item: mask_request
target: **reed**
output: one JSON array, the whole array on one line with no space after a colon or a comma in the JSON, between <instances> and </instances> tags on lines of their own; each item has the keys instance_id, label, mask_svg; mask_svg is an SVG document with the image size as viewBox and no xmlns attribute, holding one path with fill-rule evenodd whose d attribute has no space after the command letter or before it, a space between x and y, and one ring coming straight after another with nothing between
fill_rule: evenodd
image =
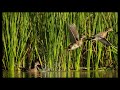
<instances>
[{"instance_id":1,"label":"reed","mask_svg":"<svg viewBox=\"0 0 120 90\"><path fill-rule=\"evenodd\" d=\"M14 72L14 69L20 66L26 66L24 67L30 66L31 62L37 59L39 59L40 62L42 66L57 71L63 70L64 71L68 70L69 71L72 65L78 72L80 69L80 67L84 66L88 68L88 70L90 70L90 66L95 67L96 70L100 67L108 66L112 64L117 66L118 64L118 58L117 60L118 50L117 46L118 44L118 36L114 34L116 33L114 32L118 32L118 13L114 12L3 12L2 15L2 32L3 52L3 56L2 60L4 69L5 68L7 68ZM83 46L73 51L69 52L65 49L70 43L70 41L68 29L68 25L72 23L75 23L77 27L78 31L80 35L86 35L86 37L89 37L102 31L105 31L105 28L109 28L109 27L113 28L114 31L110 33L107 37L107 40L111 41L112 46L111 47L107 47L102 44L99 42L89 41L85 41Z\"/></svg>"}]
</instances>

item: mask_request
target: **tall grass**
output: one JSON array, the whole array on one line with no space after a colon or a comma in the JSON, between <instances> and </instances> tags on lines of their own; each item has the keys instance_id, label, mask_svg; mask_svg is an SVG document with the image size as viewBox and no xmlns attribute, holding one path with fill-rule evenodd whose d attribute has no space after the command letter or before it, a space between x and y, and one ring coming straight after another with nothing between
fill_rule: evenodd
<instances>
[{"instance_id":1,"label":"tall grass","mask_svg":"<svg viewBox=\"0 0 120 90\"><path fill-rule=\"evenodd\" d=\"M118 14L115 12L62 12L3 12L2 15L2 31L3 53L3 59L2 57L3 66L6 70L6 68L14 72L14 70L22 65L22 66L30 68L31 62L36 60L37 59L38 59L43 67L52 69L53 70L57 71L61 70L65 71L67 70L69 71L72 66L78 71L83 66L88 67L88 70L90 70L90 67L95 67L97 70L99 67L103 67L111 65L118 65L117 53L118 37L114 32L118 32ZM68 27L70 23L75 23L77 27L77 29L80 35L85 35L89 37L102 31L105 31L105 27L106 28L112 27L114 31L109 33L107 37L107 41L108 40L112 43L112 47L107 47L102 44L99 42L89 41L85 41L83 46L73 51L69 52L66 49L70 42Z\"/></svg>"}]
</instances>

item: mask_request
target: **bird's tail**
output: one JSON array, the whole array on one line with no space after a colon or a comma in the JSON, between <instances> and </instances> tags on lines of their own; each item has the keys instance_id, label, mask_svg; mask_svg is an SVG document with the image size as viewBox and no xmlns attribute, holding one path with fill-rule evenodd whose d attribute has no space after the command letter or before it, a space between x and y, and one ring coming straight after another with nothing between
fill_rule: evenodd
<instances>
[{"instance_id":1,"label":"bird's tail","mask_svg":"<svg viewBox=\"0 0 120 90\"><path fill-rule=\"evenodd\" d=\"M86 40L91 40L95 38L96 37L90 37L88 38L84 39Z\"/></svg>"}]
</instances>

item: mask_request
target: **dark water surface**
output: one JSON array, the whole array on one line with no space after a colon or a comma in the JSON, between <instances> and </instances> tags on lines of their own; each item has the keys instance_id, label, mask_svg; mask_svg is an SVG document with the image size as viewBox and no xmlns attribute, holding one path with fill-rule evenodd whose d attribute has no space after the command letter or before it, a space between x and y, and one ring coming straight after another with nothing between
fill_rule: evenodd
<instances>
[{"instance_id":1,"label":"dark water surface","mask_svg":"<svg viewBox=\"0 0 120 90\"><path fill-rule=\"evenodd\" d=\"M4 78L118 78L118 71L113 70L105 71L100 70L98 71L91 71L93 70L89 71L85 71L87 70L83 71L71 71L67 72L65 71L61 71L47 72L32 73L18 71L14 72L9 72L4 70L2 76Z\"/></svg>"}]
</instances>

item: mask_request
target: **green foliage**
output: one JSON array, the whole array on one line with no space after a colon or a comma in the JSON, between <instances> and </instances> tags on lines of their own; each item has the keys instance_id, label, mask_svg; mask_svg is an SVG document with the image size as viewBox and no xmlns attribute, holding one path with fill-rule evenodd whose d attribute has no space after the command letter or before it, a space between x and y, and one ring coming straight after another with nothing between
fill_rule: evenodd
<instances>
[{"instance_id":1,"label":"green foliage","mask_svg":"<svg viewBox=\"0 0 120 90\"><path fill-rule=\"evenodd\" d=\"M118 56L118 51L117 47L118 43L118 38L116 34L115 36L115 32L118 32L118 13L114 12L3 12L2 15L2 32L3 52L3 56L2 60L4 69L5 68L7 68L13 72L15 68L22 66L27 66L26 62L28 64L37 59L39 59L41 65L56 71L61 70L65 71L66 70L70 70L71 67L73 67L77 70L79 70L81 65L89 68L89 70L91 66L95 66L96 68L101 67L108 66L112 64L117 65L118 61L117 54ZM77 27L80 36L85 34L88 38L89 37L102 31L105 31L105 27L106 28L112 27L114 31L109 33L107 38L112 44L112 46L110 47L103 46L101 43L92 41L85 41L83 46L79 48L76 50L69 52L66 49L69 44L70 44L70 40L68 30L68 25L72 23L75 23Z\"/></svg>"}]
</instances>

